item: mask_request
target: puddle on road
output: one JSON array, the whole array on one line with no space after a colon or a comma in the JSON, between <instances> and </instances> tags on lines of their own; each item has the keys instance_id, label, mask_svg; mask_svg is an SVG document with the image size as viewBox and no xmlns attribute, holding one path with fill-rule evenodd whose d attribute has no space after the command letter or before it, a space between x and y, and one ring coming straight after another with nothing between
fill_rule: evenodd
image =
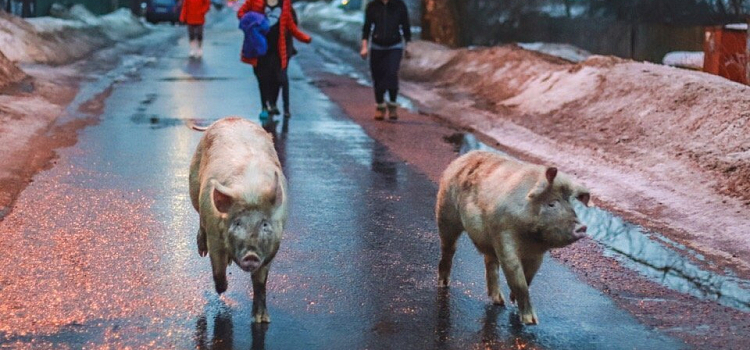
<instances>
[{"instance_id":1,"label":"puddle on road","mask_svg":"<svg viewBox=\"0 0 750 350\"><path fill-rule=\"evenodd\" d=\"M220 81L235 80L239 78L231 77L222 77L200 76L182 76L180 77L168 77L160 78L159 81L170 82L195 82L216 81Z\"/></svg>"},{"instance_id":2,"label":"puddle on road","mask_svg":"<svg viewBox=\"0 0 750 350\"><path fill-rule=\"evenodd\" d=\"M136 113L130 118L133 123L143 125L149 125L153 129L158 129L177 126L186 126L186 121L180 118L162 117L155 114Z\"/></svg>"},{"instance_id":3,"label":"puddle on road","mask_svg":"<svg viewBox=\"0 0 750 350\"><path fill-rule=\"evenodd\" d=\"M703 299L715 301L723 305L745 311L750 311L750 281L737 278L731 270L722 275L707 270L699 265L707 266L712 270L718 270L715 265L706 262L703 256L692 250L659 234L648 231L637 225L631 224L611 213L596 207L588 208L574 201L575 209L579 217L588 227L588 235L604 246L606 256L616 258L626 266L655 281L673 290ZM455 150L461 154L474 150L485 150L508 155L479 141L475 136L470 134L457 133L444 137L444 141L453 145Z\"/></svg>"}]
</instances>

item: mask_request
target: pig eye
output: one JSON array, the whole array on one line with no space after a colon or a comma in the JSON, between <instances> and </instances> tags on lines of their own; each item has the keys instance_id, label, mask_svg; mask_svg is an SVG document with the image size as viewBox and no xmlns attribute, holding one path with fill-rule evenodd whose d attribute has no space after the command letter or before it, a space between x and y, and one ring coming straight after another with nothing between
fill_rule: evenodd
<instances>
[{"instance_id":1,"label":"pig eye","mask_svg":"<svg viewBox=\"0 0 750 350\"><path fill-rule=\"evenodd\" d=\"M556 201L552 201L554 202L551 202L547 205L550 207L555 207L556 203L558 202Z\"/></svg>"},{"instance_id":2,"label":"pig eye","mask_svg":"<svg viewBox=\"0 0 750 350\"><path fill-rule=\"evenodd\" d=\"M270 228L270 223L266 221L263 221L262 226L263 229L265 230L269 230Z\"/></svg>"}]
</instances>

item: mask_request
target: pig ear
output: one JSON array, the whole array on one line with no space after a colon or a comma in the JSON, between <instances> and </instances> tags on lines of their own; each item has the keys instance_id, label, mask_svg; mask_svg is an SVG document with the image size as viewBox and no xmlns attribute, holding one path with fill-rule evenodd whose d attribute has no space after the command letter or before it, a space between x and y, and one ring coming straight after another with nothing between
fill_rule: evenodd
<instances>
[{"instance_id":1,"label":"pig ear","mask_svg":"<svg viewBox=\"0 0 750 350\"><path fill-rule=\"evenodd\" d=\"M588 207L589 205L590 198L590 194L587 192L583 192L585 193L578 193L576 197L576 199L577 199L583 203L584 205Z\"/></svg>"},{"instance_id":2,"label":"pig ear","mask_svg":"<svg viewBox=\"0 0 750 350\"><path fill-rule=\"evenodd\" d=\"M218 211L223 214L227 214L232 206L234 200L230 193L230 189L226 187L214 180L214 189L212 195L213 204Z\"/></svg>"},{"instance_id":3,"label":"pig ear","mask_svg":"<svg viewBox=\"0 0 750 350\"><path fill-rule=\"evenodd\" d=\"M541 195L550 188L551 188L555 178L557 175L557 168L553 167L548 167L545 171L545 178L540 178L538 182L537 182L529 193L528 196L529 199L535 199Z\"/></svg>"},{"instance_id":4,"label":"pig ear","mask_svg":"<svg viewBox=\"0 0 750 350\"><path fill-rule=\"evenodd\" d=\"M551 185L556 177L558 172L558 169L555 167L548 167L545 172L545 175L548 182Z\"/></svg>"},{"instance_id":5,"label":"pig ear","mask_svg":"<svg viewBox=\"0 0 750 350\"><path fill-rule=\"evenodd\" d=\"M270 199L270 201L273 206L277 206L281 204L283 201L283 196L282 187L280 183L279 175L276 171L274 174L275 178L274 183L274 188L272 192L272 196Z\"/></svg>"}]
</instances>

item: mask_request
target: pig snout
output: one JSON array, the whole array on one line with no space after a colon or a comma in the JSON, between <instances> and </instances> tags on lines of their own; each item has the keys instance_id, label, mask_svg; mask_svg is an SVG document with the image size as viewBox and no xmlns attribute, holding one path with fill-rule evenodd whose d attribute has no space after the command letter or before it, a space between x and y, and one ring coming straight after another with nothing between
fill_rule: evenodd
<instances>
[{"instance_id":1,"label":"pig snout","mask_svg":"<svg viewBox=\"0 0 750 350\"><path fill-rule=\"evenodd\" d=\"M586 237L587 226L580 223L576 223L576 224L573 231L573 236L574 240L572 241L576 241L582 238Z\"/></svg>"},{"instance_id":2,"label":"pig snout","mask_svg":"<svg viewBox=\"0 0 750 350\"><path fill-rule=\"evenodd\" d=\"M239 263L240 268L247 272L253 272L259 268L261 264L261 259L256 254L252 253L248 253L243 257Z\"/></svg>"}]
</instances>

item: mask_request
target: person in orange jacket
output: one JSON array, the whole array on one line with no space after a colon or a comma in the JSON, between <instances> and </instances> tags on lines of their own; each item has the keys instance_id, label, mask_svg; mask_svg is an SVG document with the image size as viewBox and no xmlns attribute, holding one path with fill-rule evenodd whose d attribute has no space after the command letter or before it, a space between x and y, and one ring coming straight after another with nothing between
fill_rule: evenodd
<instances>
[{"instance_id":1,"label":"person in orange jacket","mask_svg":"<svg viewBox=\"0 0 750 350\"><path fill-rule=\"evenodd\" d=\"M203 27L205 23L205 14L210 10L210 0L182 0L182 5L180 17L180 22L187 24L190 43L190 58L198 58L202 57Z\"/></svg>"},{"instance_id":2,"label":"person in orange jacket","mask_svg":"<svg viewBox=\"0 0 750 350\"><path fill-rule=\"evenodd\" d=\"M247 12L254 12L264 14L268 20L271 28L266 37L268 41L268 52L263 56L256 58L241 57L242 61L252 65L259 84L262 110L260 114L261 121L265 122L271 115L280 114L276 105L280 90L284 85L288 86L287 68L289 59L295 53L292 43L292 37L304 43L309 43L312 38L297 28L294 11L291 5L291 0L246 0L238 11L238 18L242 18ZM285 89L284 99L285 117L290 117L288 98L288 89Z\"/></svg>"}]
</instances>

